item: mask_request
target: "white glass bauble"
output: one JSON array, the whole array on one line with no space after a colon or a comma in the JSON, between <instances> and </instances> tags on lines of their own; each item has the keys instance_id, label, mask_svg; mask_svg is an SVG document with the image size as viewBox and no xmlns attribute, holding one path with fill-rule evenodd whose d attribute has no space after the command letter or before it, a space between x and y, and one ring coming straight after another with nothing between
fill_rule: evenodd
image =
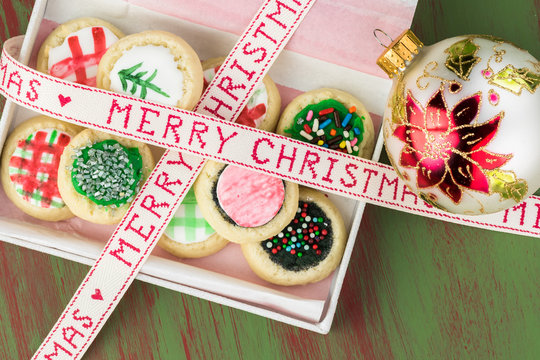
<instances>
[{"instance_id":1,"label":"white glass bauble","mask_svg":"<svg viewBox=\"0 0 540 360\"><path fill-rule=\"evenodd\" d=\"M383 129L387 153L396 170L409 187L430 204L450 212L466 214L483 214L497 212L515 205L540 188L540 63L527 52L505 41L486 36L471 35L451 38L420 49L418 53L395 78L385 115Z\"/></svg>"}]
</instances>

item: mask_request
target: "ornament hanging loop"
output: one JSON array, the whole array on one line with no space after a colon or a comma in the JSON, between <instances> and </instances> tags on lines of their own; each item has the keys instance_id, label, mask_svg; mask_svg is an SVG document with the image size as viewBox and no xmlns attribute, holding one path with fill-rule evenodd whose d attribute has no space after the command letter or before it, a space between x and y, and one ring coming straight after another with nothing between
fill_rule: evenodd
<instances>
[{"instance_id":1,"label":"ornament hanging loop","mask_svg":"<svg viewBox=\"0 0 540 360\"><path fill-rule=\"evenodd\" d=\"M378 42L386 49L381 56L377 59L377 63L387 74L391 79L399 72L404 70L406 66L419 51L423 44L410 30L406 30L394 41L390 36L380 29L375 29L373 33ZM388 46L384 45L379 38L379 33L383 34L392 41Z\"/></svg>"},{"instance_id":2,"label":"ornament hanging loop","mask_svg":"<svg viewBox=\"0 0 540 360\"><path fill-rule=\"evenodd\" d=\"M394 41L386 32L378 28L373 30L373 34L379 44L385 48L388 48ZM390 41L387 46L383 43L379 37L379 34L382 34Z\"/></svg>"}]
</instances>

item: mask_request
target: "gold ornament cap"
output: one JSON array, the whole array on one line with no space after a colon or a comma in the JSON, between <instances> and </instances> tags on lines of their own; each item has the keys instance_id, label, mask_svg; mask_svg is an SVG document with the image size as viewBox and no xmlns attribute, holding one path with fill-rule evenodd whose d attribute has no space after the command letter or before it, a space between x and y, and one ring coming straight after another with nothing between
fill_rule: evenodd
<instances>
[{"instance_id":1,"label":"gold ornament cap","mask_svg":"<svg viewBox=\"0 0 540 360\"><path fill-rule=\"evenodd\" d=\"M388 46L383 45L377 36L377 30L388 37L388 35L379 29L375 29L374 34L380 44L386 48L383 54L377 59L377 63L387 74L391 78L400 71L404 70L408 62L411 61L414 55L418 54L419 48L423 47L423 43L418 39L410 29L405 31L395 40Z\"/></svg>"}]
</instances>

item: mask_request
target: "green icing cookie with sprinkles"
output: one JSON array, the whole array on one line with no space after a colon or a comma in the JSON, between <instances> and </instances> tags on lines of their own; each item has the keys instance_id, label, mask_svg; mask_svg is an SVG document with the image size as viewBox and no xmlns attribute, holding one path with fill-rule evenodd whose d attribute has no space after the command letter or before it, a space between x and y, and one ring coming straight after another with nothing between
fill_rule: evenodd
<instances>
[{"instance_id":1,"label":"green icing cookie with sprinkles","mask_svg":"<svg viewBox=\"0 0 540 360\"><path fill-rule=\"evenodd\" d=\"M261 242L242 244L242 251L252 270L261 278L272 283L280 285L300 285L319 281L325 278L338 266L343 254L347 236L341 215L332 202L322 193L315 190L301 187L296 215L292 221L278 234Z\"/></svg>"},{"instance_id":2,"label":"green icing cookie with sprinkles","mask_svg":"<svg viewBox=\"0 0 540 360\"><path fill-rule=\"evenodd\" d=\"M73 162L71 175L73 186L77 192L87 197L96 204L105 206L110 205L117 207L133 199L137 191L142 173L142 158L137 148L125 148L117 140L109 139L79 149Z\"/></svg>"},{"instance_id":3,"label":"green icing cookie with sprinkles","mask_svg":"<svg viewBox=\"0 0 540 360\"><path fill-rule=\"evenodd\" d=\"M147 145L126 139L91 130L84 130L74 138L66 148L60 160L58 179L59 190L66 204L76 216L95 223L104 224L113 224L119 222L129 207L154 165L153 157Z\"/></svg>"},{"instance_id":4,"label":"green icing cookie with sprinkles","mask_svg":"<svg viewBox=\"0 0 540 360\"><path fill-rule=\"evenodd\" d=\"M305 93L294 99L285 109L280 119L277 129L277 133L302 141L334 150L361 157L370 157L374 147L374 131L372 121L369 114L360 101L351 95L340 90L323 88Z\"/></svg>"}]
</instances>

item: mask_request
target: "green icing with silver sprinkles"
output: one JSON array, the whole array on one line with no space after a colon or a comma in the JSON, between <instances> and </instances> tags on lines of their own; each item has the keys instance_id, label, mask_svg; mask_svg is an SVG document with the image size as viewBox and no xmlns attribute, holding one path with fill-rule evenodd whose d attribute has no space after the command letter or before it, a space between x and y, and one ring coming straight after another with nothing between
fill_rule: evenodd
<instances>
[{"instance_id":1,"label":"green icing with silver sprinkles","mask_svg":"<svg viewBox=\"0 0 540 360\"><path fill-rule=\"evenodd\" d=\"M109 139L78 149L75 155L71 171L72 182L76 191L85 196L98 205L117 207L132 201L139 189L139 185L142 175L142 158L137 148L126 148L115 140Z\"/></svg>"}]
</instances>

